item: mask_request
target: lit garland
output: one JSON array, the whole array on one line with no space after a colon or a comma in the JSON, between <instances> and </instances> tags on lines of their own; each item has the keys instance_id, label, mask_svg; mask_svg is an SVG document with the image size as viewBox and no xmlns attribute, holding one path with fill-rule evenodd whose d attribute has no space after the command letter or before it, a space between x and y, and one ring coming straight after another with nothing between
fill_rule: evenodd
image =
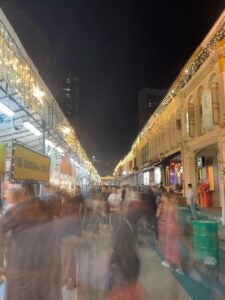
<instances>
[{"instance_id":1,"label":"lit garland","mask_svg":"<svg viewBox=\"0 0 225 300\"><path fill-rule=\"evenodd\" d=\"M154 113L150 118L142 130L137 137L133 144L131 150L134 154L137 146L145 136L160 115L177 95L184 87L188 82L196 73L203 64L208 58L212 52L216 49L218 45L225 37L225 22L224 20L217 30L209 40L206 46L201 48L198 52L193 59L190 59L189 63L185 70L183 74L181 74L171 88L171 89L164 98L157 109ZM114 174L116 174L118 170L125 162L130 153L130 151L124 159L119 162L114 170Z\"/></svg>"},{"instance_id":2,"label":"lit garland","mask_svg":"<svg viewBox=\"0 0 225 300\"><path fill-rule=\"evenodd\" d=\"M187 83L195 74L207 59L210 55L211 52L215 50L218 43L222 41L225 37L225 22L223 22L217 31L209 41L205 47L201 48L192 60L190 60L189 64L186 68L185 72L179 77L173 86L171 91L169 91L155 112L151 117L143 129L139 134L132 147L134 149L136 145L141 137L142 138L150 128L155 120L166 108L179 92L181 90L182 90Z\"/></svg>"}]
</instances>

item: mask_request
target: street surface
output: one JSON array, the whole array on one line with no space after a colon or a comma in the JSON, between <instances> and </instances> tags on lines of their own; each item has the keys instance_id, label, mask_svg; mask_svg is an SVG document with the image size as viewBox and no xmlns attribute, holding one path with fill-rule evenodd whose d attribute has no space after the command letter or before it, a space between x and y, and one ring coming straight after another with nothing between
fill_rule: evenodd
<instances>
[{"instance_id":1,"label":"street surface","mask_svg":"<svg viewBox=\"0 0 225 300\"><path fill-rule=\"evenodd\" d=\"M199 300L204 299L212 299L214 300L225 299L222 293L218 293L213 290L203 282L198 282L190 278L186 275L179 275L170 269L166 268L161 265L161 260L156 247L149 237L151 237L151 233L139 236L139 242L138 250L141 263L141 271L139 279L140 282L144 288L146 295L146 300L157 299L173 300L180 299L184 300L193 299ZM107 226L101 226L98 234L95 234L89 229L84 230L81 244L79 264L79 291L75 290L67 290L63 287L63 300L101 300L106 299L103 290L104 275L107 270L113 244L112 233ZM0 286L0 300L4 300L3 296L4 288L4 284Z\"/></svg>"}]
</instances>

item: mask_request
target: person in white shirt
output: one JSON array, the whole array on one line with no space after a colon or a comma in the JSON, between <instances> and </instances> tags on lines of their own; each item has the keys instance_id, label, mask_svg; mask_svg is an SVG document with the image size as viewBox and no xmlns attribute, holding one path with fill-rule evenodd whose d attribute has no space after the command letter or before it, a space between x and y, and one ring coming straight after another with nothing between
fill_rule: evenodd
<instances>
[{"instance_id":1,"label":"person in white shirt","mask_svg":"<svg viewBox=\"0 0 225 300\"><path fill-rule=\"evenodd\" d=\"M110 216L109 221L110 219L110 226L112 226L116 232L120 224L121 210L122 203L122 199L121 194L119 194L116 187L113 187L112 189L112 193L109 195L108 200Z\"/></svg>"},{"instance_id":2,"label":"person in white shirt","mask_svg":"<svg viewBox=\"0 0 225 300\"><path fill-rule=\"evenodd\" d=\"M108 198L108 202L110 207L110 212L114 212L117 211L115 212L121 211L121 205L122 199L120 193L119 194L116 187L113 187L112 192L109 196Z\"/></svg>"},{"instance_id":3,"label":"person in white shirt","mask_svg":"<svg viewBox=\"0 0 225 300\"><path fill-rule=\"evenodd\" d=\"M188 184L187 202L187 206L190 211L192 219L196 220L197 219L196 206L195 200L194 197L194 193L193 188L191 183Z\"/></svg>"}]
</instances>

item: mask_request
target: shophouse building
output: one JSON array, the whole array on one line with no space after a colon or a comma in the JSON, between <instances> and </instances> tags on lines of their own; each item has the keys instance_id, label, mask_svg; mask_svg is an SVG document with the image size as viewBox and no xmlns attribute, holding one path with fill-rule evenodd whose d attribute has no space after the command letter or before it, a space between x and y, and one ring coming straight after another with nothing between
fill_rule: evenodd
<instances>
[{"instance_id":1,"label":"shophouse building","mask_svg":"<svg viewBox=\"0 0 225 300\"><path fill-rule=\"evenodd\" d=\"M162 182L167 187L171 186L181 189L186 196L188 183L192 183L198 193L200 205L204 207L222 207L222 219L225 224L225 11L224 11L206 37L192 55L182 69L166 95L137 137L125 158L119 162L114 172L115 177L122 184L130 184L138 186L147 185L154 185Z\"/></svg>"}]
</instances>

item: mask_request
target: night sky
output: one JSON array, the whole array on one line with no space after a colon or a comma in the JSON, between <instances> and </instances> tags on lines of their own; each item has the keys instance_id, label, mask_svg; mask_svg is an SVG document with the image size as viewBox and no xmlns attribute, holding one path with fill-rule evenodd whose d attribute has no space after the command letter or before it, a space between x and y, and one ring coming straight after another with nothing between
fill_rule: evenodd
<instances>
[{"instance_id":1,"label":"night sky","mask_svg":"<svg viewBox=\"0 0 225 300\"><path fill-rule=\"evenodd\" d=\"M1 6L38 69L47 84L54 93L55 87L55 77L58 72L69 69L79 78L80 86L80 116L79 139L90 158L94 155L97 160L95 164L102 175L111 173L116 164L129 150L131 145L138 133L137 110L137 94L138 90L145 87L156 88L169 88L187 59L201 42L221 13L225 6L224 0L155 1L127 0L114 1L82 0L0 0Z\"/></svg>"}]
</instances>

